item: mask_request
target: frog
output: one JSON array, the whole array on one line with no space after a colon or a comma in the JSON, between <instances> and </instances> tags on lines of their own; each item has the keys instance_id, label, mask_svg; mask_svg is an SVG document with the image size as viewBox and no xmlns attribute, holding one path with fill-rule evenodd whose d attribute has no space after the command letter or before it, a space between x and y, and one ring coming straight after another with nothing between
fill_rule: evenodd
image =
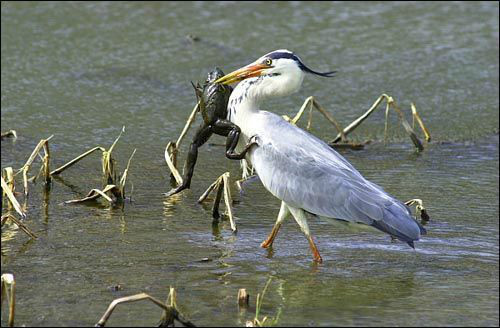
<instances>
[{"instance_id":1,"label":"frog","mask_svg":"<svg viewBox=\"0 0 500 328\"><path fill-rule=\"evenodd\" d=\"M205 144L213 134L224 136L226 137L226 150L225 154L226 158L233 160L240 160L245 158L246 154L252 146L257 145L256 138L250 138L251 141L246 144L241 152L236 152L235 149L238 143L242 131L238 126L227 119L228 113L227 107L229 99L233 89L232 86L214 83L216 80L224 76L223 70L215 66L215 69L209 72L203 85L191 83L194 89L203 121L197 129L190 145L185 164L185 173L181 184L167 193L166 195L169 196L190 188L191 182L193 176L198 154L198 148Z\"/></svg>"}]
</instances>

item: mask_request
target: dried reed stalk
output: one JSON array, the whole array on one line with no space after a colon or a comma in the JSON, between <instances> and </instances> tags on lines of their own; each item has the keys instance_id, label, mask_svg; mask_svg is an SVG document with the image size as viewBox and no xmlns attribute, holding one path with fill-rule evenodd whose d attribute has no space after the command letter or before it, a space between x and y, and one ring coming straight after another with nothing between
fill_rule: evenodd
<instances>
[{"instance_id":1,"label":"dried reed stalk","mask_svg":"<svg viewBox=\"0 0 500 328\"><path fill-rule=\"evenodd\" d=\"M48 142L53 136L52 134L49 138L45 139L41 139L37 146L35 148L26 162L15 174L16 175L22 172L23 176L24 186L24 192L27 197L28 193L28 173L30 169L33 162L37 155L42 156L39 154L42 149L44 150L44 155L42 158L42 169L44 173L45 181L46 184L49 184L51 181L49 166L50 153L49 152Z\"/></svg>"},{"instance_id":2,"label":"dried reed stalk","mask_svg":"<svg viewBox=\"0 0 500 328\"><path fill-rule=\"evenodd\" d=\"M1 139L8 138L8 137L12 137L17 138L17 134L15 130L9 130L9 131L1 133Z\"/></svg>"},{"instance_id":3,"label":"dried reed stalk","mask_svg":"<svg viewBox=\"0 0 500 328\"><path fill-rule=\"evenodd\" d=\"M163 303L157 299L145 293L141 293L135 295L119 298L111 302L106 311L96 325L98 327L104 327L107 321L113 312L116 306L123 303L134 302L144 300L148 300L152 302L158 306L164 309L167 314L167 319L172 318L172 320L167 322L173 324L175 319L187 327L195 327L195 325L189 321L185 319L181 313L174 307L167 305Z\"/></svg>"},{"instance_id":4,"label":"dried reed stalk","mask_svg":"<svg viewBox=\"0 0 500 328\"><path fill-rule=\"evenodd\" d=\"M226 207L227 214L229 218L231 226L232 231L236 233L237 229L234 219L232 209L232 200L230 190L230 181L229 183L230 174L228 171L217 178L200 197L198 200L198 203L202 203L208 196L213 190L217 189L216 197L214 201L213 208L212 212L214 219L218 219L220 216L218 212L219 205L222 195L224 195L224 200Z\"/></svg>"},{"instance_id":5,"label":"dried reed stalk","mask_svg":"<svg viewBox=\"0 0 500 328\"><path fill-rule=\"evenodd\" d=\"M404 117L402 112L393 98L383 93L364 114L359 117L346 127L342 131L344 135L347 135L360 125L385 99L386 103L385 119L384 140L387 136L388 124L388 113L391 108L396 111L401 122L406 132L407 132L415 146L421 152L424 148L421 142L412 128L408 122ZM420 126L426 137L426 141L430 141L430 135L428 131L425 127L416 110L412 108L413 116L418 121ZM340 132L329 144L334 144L343 138Z\"/></svg>"},{"instance_id":6,"label":"dried reed stalk","mask_svg":"<svg viewBox=\"0 0 500 328\"><path fill-rule=\"evenodd\" d=\"M427 223L430 219L430 218L425 207L424 208L423 201L420 199L412 199L404 203L408 206L411 206L416 204L416 213L420 212L421 219L423 223Z\"/></svg>"},{"instance_id":7,"label":"dried reed stalk","mask_svg":"<svg viewBox=\"0 0 500 328\"><path fill-rule=\"evenodd\" d=\"M12 214L8 213L1 216L1 219L2 227L6 221L9 220L15 224L32 239L37 239L38 237L24 224L14 216Z\"/></svg>"},{"instance_id":8,"label":"dried reed stalk","mask_svg":"<svg viewBox=\"0 0 500 328\"><path fill-rule=\"evenodd\" d=\"M14 275L9 273L1 274L1 305L3 308L3 303L6 298L8 300L9 308L9 312L8 327L14 327L15 311L15 289L16 285Z\"/></svg>"},{"instance_id":9,"label":"dried reed stalk","mask_svg":"<svg viewBox=\"0 0 500 328\"><path fill-rule=\"evenodd\" d=\"M102 153L106 150L102 147L94 147L88 151L78 156L72 160L58 168L49 173L51 174L49 175L57 175L61 173L81 160L91 154L95 151L100 149Z\"/></svg>"},{"instance_id":10,"label":"dried reed stalk","mask_svg":"<svg viewBox=\"0 0 500 328\"><path fill-rule=\"evenodd\" d=\"M26 213L22 209L20 205L9 186L6 182L2 175L1 179L1 183L2 191L7 196L10 203L21 217L24 218L26 217Z\"/></svg>"}]
</instances>

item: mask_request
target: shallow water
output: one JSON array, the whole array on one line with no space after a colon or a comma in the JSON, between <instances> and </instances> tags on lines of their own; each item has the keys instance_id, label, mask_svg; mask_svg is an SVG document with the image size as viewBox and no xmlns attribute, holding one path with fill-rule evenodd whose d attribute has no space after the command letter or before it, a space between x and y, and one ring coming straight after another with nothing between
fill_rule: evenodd
<instances>
[{"instance_id":1,"label":"shallow water","mask_svg":"<svg viewBox=\"0 0 500 328\"><path fill-rule=\"evenodd\" d=\"M1 111L2 131L13 128L20 134L16 140L2 140L1 166L20 168L40 139L55 134L50 145L54 168L97 144L108 148L124 124L127 128L114 153L122 169L132 150L137 147L129 178L133 185L133 202L112 210L103 204L71 206L61 204L100 186L98 154L61 174L47 194L39 183L31 188L26 222L40 237L33 242L14 227L2 228L2 272L15 273L17 284L16 325L59 326L95 325L112 299L144 291L164 300L170 286L177 288L179 308L197 325L241 325L253 316L254 308L240 314L235 303L238 288L247 288L252 302L271 276L261 313L272 317L282 311L277 325L441 325L498 325L499 265L499 163L498 159L499 89L498 3L106 3L1 3ZM227 73L274 49L291 48L313 69L340 71L333 80L307 76L300 92L288 98L272 100L266 108L281 114L295 114L306 97L312 95L344 125L365 111L382 92L393 96L407 114L414 101L434 140L418 155L393 116L387 145L383 145L384 115L382 108L353 133L354 140L375 140L363 150L341 152L366 177L402 200L422 198L431 216L427 234L413 250L401 243L391 243L387 235L344 231L324 221L310 219L310 226L325 263L313 265L307 242L293 220L286 221L271 251L258 247L272 229L280 203L257 182L248 184L243 195L233 194L238 233L233 236L226 221L212 228L210 205L197 205L196 200L214 179L229 169L233 178L239 176L239 163L225 160L222 147L205 145L201 150L191 190L167 199L162 194L170 189L169 172L163 160L164 145L178 136L195 100L189 81L201 80L217 64ZM149 303L135 303L117 309L107 325L155 325L162 312ZM332 127L315 113L312 132L327 140L336 134ZM123 290L114 293L108 286L122 284ZM189 41L188 34L197 35L201 41ZM211 142L222 143L223 139L216 136Z\"/></svg>"}]
</instances>

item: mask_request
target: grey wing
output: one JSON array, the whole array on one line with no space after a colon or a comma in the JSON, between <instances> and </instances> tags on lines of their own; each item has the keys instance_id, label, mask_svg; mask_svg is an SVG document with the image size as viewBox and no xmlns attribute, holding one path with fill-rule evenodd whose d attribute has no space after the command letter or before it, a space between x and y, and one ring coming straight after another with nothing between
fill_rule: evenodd
<instances>
[{"instance_id":1,"label":"grey wing","mask_svg":"<svg viewBox=\"0 0 500 328\"><path fill-rule=\"evenodd\" d=\"M406 241L418 239L422 230L412 217L406 206L386 193L378 186L367 180L339 154L321 140L301 129L282 120L274 117L268 117L265 125L270 124L259 132L261 143L251 154L252 162L264 186L274 195L292 206L300 208L317 215L371 225Z\"/></svg>"}]
</instances>

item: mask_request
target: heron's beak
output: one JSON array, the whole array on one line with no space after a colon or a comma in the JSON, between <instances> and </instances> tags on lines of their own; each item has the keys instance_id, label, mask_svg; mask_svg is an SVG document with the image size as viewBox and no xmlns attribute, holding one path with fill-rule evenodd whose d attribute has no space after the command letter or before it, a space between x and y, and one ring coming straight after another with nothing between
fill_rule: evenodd
<instances>
[{"instance_id":1,"label":"heron's beak","mask_svg":"<svg viewBox=\"0 0 500 328\"><path fill-rule=\"evenodd\" d=\"M244 67L234 71L222 77L215 81L215 83L221 83L225 85L231 84L252 77L259 76L262 74L263 70L269 68L269 66L262 64L251 64Z\"/></svg>"}]
</instances>

